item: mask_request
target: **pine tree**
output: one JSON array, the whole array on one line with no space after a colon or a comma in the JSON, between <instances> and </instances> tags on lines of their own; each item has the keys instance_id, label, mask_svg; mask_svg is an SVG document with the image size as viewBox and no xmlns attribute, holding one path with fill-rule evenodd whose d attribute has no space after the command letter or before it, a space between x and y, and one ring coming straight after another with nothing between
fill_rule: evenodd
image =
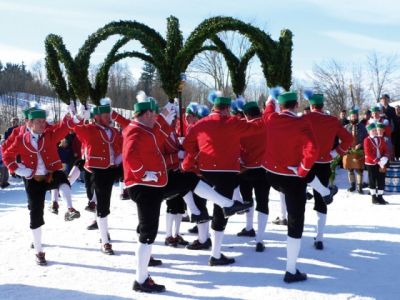
<instances>
[{"instance_id":1,"label":"pine tree","mask_svg":"<svg viewBox=\"0 0 400 300\"><path fill-rule=\"evenodd\" d=\"M138 88L142 90L148 95L150 95L154 84L156 72L156 68L151 63L145 62L145 63L142 69L143 70L141 76L139 80Z\"/></svg>"}]
</instances>

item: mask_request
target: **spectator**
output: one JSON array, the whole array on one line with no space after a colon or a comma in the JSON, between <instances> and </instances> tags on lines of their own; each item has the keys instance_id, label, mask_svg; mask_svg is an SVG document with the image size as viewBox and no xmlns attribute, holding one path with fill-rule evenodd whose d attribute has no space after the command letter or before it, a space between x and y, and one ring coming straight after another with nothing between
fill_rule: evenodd
<instances>
[{"instance_id":1,"label":"spectator","mask_svg":"<svg viewBox=\"0 0 400 300\"><path fill-rule=\"evenodd\" d=\"M14 129L19 126L19 119L17 117L13 117L11 120L12 127L8 128L4 135L4 139L6 140L11 134Z\"/></svg>"},{"instance_id":2,"label":"spectator","mask_svg":"<svg viewBox=\"0 0 400 300\"><path fill-rule=\"evenodd\" d=\"M364 115L362 121L361 119L361 123L365 126L369 125L368 124L369 119L370 121L371 115L371 111L368 109L364 111Z\"/></svg>"},{"instance_id":3,"label":"spectator","mask_svg":"<svg viewBox=\"0 0 400 300\"><path fill-rule=\"evenodd\" d=\"M347 112L344 108L340 113L340 114L339 118L342 125L343 126L345 126L349 124L350 123L348 119L347 118Z\"/></svg>"},{"instance_id":4,"label":"spectator","mask_svg":"<svg viewBox=\"0 0 400 300\"><path fill-rule=\"evenodd\" d=\"M9 186L10 185L8 181L9 177L8 169L7 168L4 164L2 160L2 151L0 151L0 188L3 189Z\"/></svg>"}]
</instances>

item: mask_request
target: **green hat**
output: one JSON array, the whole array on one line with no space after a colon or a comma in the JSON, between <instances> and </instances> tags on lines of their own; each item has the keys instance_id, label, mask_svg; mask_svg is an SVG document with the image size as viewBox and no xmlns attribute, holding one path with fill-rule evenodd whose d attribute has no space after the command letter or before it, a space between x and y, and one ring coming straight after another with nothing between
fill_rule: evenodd
<instances>
[{"instance_id":1,"label":"green hat","mask_svg":"<svg viewBox=\"0 0 400 300\"><path fill-rule=\"evenodd\" d=\"M259 108L257 102L255 101L252 101L248 102L244 105L243 110L245 114L250 110L253 108Z\"/></svg>"},{"instance_id":2,"label":"green hat","mask_svg":"<svg viewBox=\"0 0 400 300\"><path fill-rule=\"evenodd\" d=\"M46 111L41 109L33 109L29 112L28 116L29 120L38 119L46 119Z\"/></svg>"},{"instance_id":3,"label":"green hat","mask_svg":"<svg viewBox=\"0 0 400 300\"><path fill-rule=\"evenodd\" d=\"M370 123L372 124L367 125L367 127L366 127L368 131L373 130L371 129L376 129L377 127L375 123Z\"/></svg>"},{"instance_id":4,"label":"green hat","mask_svg":"<svg viewBox=\"0 0 400 300\"><path fill-rule=\"evenodd\" d=\"M227 97L216 97L214 101L214 105L224 104L227 105L231 105L231 98Z\"/></svg>"},{"instance_id":5,"label":"green hat","mask_svg":"<svg viewBox=\"0 0 400 300\"><path fill-rule=\"evenodd\" d=\"M145 101L147 102L143 102L135 103L134 108L135 113L137 113L142 112L147 110L151 110L152 106L151 102L149 101Z\"/></svg>"},{"instance_id":6,"label":"green hat","mask_svg":"<svg viewBox=\"0 0 400 300\"><path fill-rule=\"evenodd\" d=\"M99 105L101 106L97 106L98 114L109 113L111 113L111 109L110 105Z\"/></svg>"},{"instance_id":7,"label":"green hat","mask_svg":"<svg viewBox=\"0 0 400 300\"><path fill-rule=\"evenodd\" d=\"M378 106L373 107L371 108L371 112L381 112L381 108Z\"/></svg>"},{"instance_id":8,"label":"green hat","mask_svg":"<svg viewBox=\"0 0 400 300\"><path fill-rule=\"evenodd\" d=\"M99 112L98 107L93 107L91 110L91 115L93 115L93 117L99 114Z\"/></svg>"},{"instance_id":9,"label":"green hat","mask_svg":"<svg viewBox=\"0 0 400 300\"><path fill-rule=\"evenodd\" d=\"M323 104L324 98L323 94L314 94L310 97L309 102L312 106L313 105Z\"/></svg>"},{"instance_id":10,"label":"green hat","mask_svg":"<svg viewBox=\"0 0 400 300\"><path fill-rule=\"evenodd\" d=\"M25 119L28 119L29 117L29 113L32 109L31 106L30 108L24 109L23 112Z\"/></svg>"},{"instance_id":11,"label":"green hat","mask_svg":"<svg viewBox=\"0 0 400 300\"><path fill-rule=\"evenodd\" d=\"M385 129L386 125L382 123L378 123L377 122L376 127L381 129Z\"/></svg>"},{"instance_id":12,"label":"green hat","mask_svg":"<svg viewBox=\"0 0 400 300\"><path fill-rule=\"evenodd\" d=\"M285 92L278 96L278 103L281 104L282 104L293 101L297 101L297 92Z\"/></svg>"},{"instance_id":13,"label":"green hat","mask_svg":"<svg viewBox=\"0 0 400 300\"><path fill-rule=\"evenodd\" d=\"M350 115L358 115L358 110L356 109L351 109L349 112Z\"/></svg>"}]
</instances>

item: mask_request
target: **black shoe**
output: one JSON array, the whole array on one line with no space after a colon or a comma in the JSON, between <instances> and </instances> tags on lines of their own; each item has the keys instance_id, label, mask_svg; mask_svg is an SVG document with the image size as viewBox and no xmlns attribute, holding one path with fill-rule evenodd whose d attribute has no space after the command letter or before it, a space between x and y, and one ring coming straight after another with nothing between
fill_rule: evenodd
<instances>
[{"instance_id":1,"label":"black shoe","mask_svg":"<svg viewBox=\"0 0 400 300\"><path fill-rule=\"evenodd\" d=\"M89 200L87 207L86 205L85 210L91 212L95 212L96 210L96 203L94 202L90 202Z\"/></svg>"},{"instance_id":2,"label":"black shoe","mask_svg":"<svg viewBox=\"0 0 400 300\"><path fill-rule=\"evenodd\" d=\"M209 221L209 216L207 212L205 211L206 212L201 212L199 215L191 214L190 218L190 222L195 223L203 223Z\"/></svg>"},{"instance_id":3,"label":"black shoe","mask_svg":"<svg viewBox=\"0 0 400 300\"><path fill-rule=\"evenodd\" d=\"M40 253L36 254L36 263L41 266L47 265L47 262L45 258L45 253L43 252L38 252Z\"/></svg>"},{"instance_id":4,"label":"black shoe","mask_svg":"<svg viewBox=\"0 0 400 300\"><path fill-rule=\"evenodd\" d=\"M98 225L96 221L94 221L91 225L87 226L87 230L97 230L98 229Z\"/></svg>"},{"instance_id":5,"label":"black shoe","mask_svg":"<svg viewBox=\"0 0 400 300\"><path fill-rule=\"evenodd\" d=\"M357 190L358 193L360 194L364 194L362 186L359 186Z\"/></svg>"},{"instance_id":6,"label":"black shoe","mask_svg":"<svg viewBox=\"0 0 400 300\"><path fill-rule=\"evenodd\" d=\"M372 195L372 203L375 204L379 204L378 199L376 195Z\"/></svg>"},{"instance_id":7,"label":"black shoe","mask_svg":"<svg viewBox=\"0 0 400 300\"><path fill-rule=\"evenodd\" d=\"M296 274L289 273L287 270L284 277L284 282L289 283L297 282L302 281L308 280L307 279L307 275L306 273L302 273L298 270L296 270Z\"/></svg>"},{"instance_id":8,"label":"black shoe","mask_svg":"<svg viewBox=\"0 0 400 300\"><path fill-rule=\"evenodd\" d=\"M189 229L188 232L193 234L197 234L198 232L198 228L196 224L195 226Z\"/></svg>"},{"instance_id":9,"label":"black shoe","mask_svg":"<svg viewBox=\"0 0 400 300\"><path fill-rule=\"evenodd\" d=\"M59 206L58 202L54 201L53 200L52 204L49 209L50 209L50 210L53 214L57 214L58 216L58 212Z\"/></svg>"},{"instance_id":10,"label":"black shoe","mask_svg":"<svg viewBox=\"0 0 400 300\"><path fill-rule=\"evenodd\" d=\"M67 212L66 212L64 217L65 221L71 221L75 219L80 218L80 212L76 210L73 208L69 208Z\"/></svg>"},{"instance_id":11,"label":"black shoe","mask_svg":"<svg viewBox=\"0 0 400 300\"><path fill-rule=\"evenodd\" d=\"M329 186L330 194L326 196L322 197L326 205L328 205L332 203L333 201L333 196L337 194L338 190L337 186L333 185L331 186Z\"/></svg>"},{"instance_id":12,"label":"black shoe","mask_svg":"<svg viewBox=\"0 0 400 300\"><path fill-rule=\"evenodd\" d=\"M367 183L363 182L362 185L363 188L366 188L370 185Z\"/></svg>"},{"instance_id":13,"label":"black shoe","mask_svg":"<svg viewBox=\"0 0 400 300\"><path fill-rule=\"evenodd\" d=\"M186 216L182 217L182 222L190 222L191 221L188 215L184 215Z\"/></svg>"},{"instance_id":14,"label":"black shoe","mask_svg":"<svg viewBox=\"0 0 400 300\"><path fill-rule=\"evenodd\" d=\"M278 225L283 225L287 226L288 222L287 219L282 219L279 217L276 218L276 219L272 221L273 224Z\"/></svg>"},{"instance_id":15,"label":"black shoe","mask_svg":"<svg viewBox=\"0 0 400 300\"><path fill-rule=\"evenodd\" d=\"M30 248L33 249L34 249L34 245L33 241L30 245Z\"/></svg>"},{"instance_id":16,"label":"black shoe","mask_svg":"<svg viewBox=\"0 0 400 300\"><path fill-rule=\"evenodd\" d=\"M210 238L208 238L205 243L200 243L197 239L195 240L190 244L186 246L186 249L193 250L206 250L210 249L212 243Z\"/></svg>"},{"instance_id":17,"label":"black shoe","mask_svg":"<svg viewBox=\"0 0 400 300\"><path fill-rule=\"evenodd\" d=\"M378 203L382 205L384 205L388 204L388 202L384 200L382 195L378 195L377 198Z\"/></svg>"},{"instance_id":18,"label":"black shoe","mask_svg":"<svg viewBox=\"0 0 400 300\"><path fill-rule=\"evenodd\" d=\"M264 252L265 248L265 246L263 242L258 242L256 245L256 250L254 251L259 252Z\"/></svg>"},{"instance_id":19,"label":"black shoe","mask_svg":"<svg viewBox=\"0 0 400 300\"><path fill-rule=\"evenodd\" d=\"M349 187L347 191L352 192L354 192L356 189L355 183L351 183L351 187L350 188Z\"/></svg>"},{"instance_id":20,"label":"black shoe","mask_svg":"<svg viewBox=\"0 0 400 300\"><path fill-rule=\"evenodd\" d=\"M123 191L120 195L120 200L130 200L129 194L127 189L123 189Z\"/></svg>"},{"instance_id":21,"label":"black shoe","mask_svg":"<svg viewBox=\"0 0 400 300\"><path fill-rule=\"evenodd\" d=\"M313 197L313 195L311 193L307 192L306 191L306 196L307 200L311 200Z\"/></svg>"},{"instance_id":22,"label":"black shoe","mask_svg":"<svg viewBox=\"0 0 400 300\"><path fill-rule=\"evenodd\" d=\"M227 257L221 253L221 257L218 259L215 258L211 256L209 260L209 265L212 266L218 266L227 265L235 263L235 260L236 259Z\"/></svg>"},{"instance_id":23,"label":"black shoe","mask_svg":"<svg viewBox=\"0 0 400 300\"><path fill-rule=\"evenodd\" d=\"M319 250L323 250L324 246L322 241L317 241L315 238L314 241L314 245L315 249Z\"/></svg>"},{"instance_id":24,"label":"black shoe","mask_svg":"<svg viewBox=\"0 0 400 300\"><path fill-rule=\"evenodd\" d=\"M10 187L10 183L8 182L3 183L1 186L0 185L1 189L4 189L8 187L9 185Z\"/></svg>"},{"instance_id":25,"label":"black shoe","mask_svg":"<svg viewBox=\"0 0 400 300\"><path fill-rule=\"evenodd\" d=\"M165 239L165 244L166 246L177 247L178 244L176 239L174 237L170 236Z\"/></svg>"},{"instance_id":26,"label":"black shoe","mask_svg":"<svg viewBox=\"0 0 400 300\"><path fill-rule=\"evenodd\" d=\"M156 293L163 292L165 291L165 287L166 286L157 284L151 279L150 275L142 284L139 284L136 280L133 285L133 290L138 292L151 293Z\"/></svg>"},{"instance_id":27,"label":"black shoe","mask_svg":"<svg viewBox=\"0 0 400 300\"><path fill-rule=\"evenodd\" d=\"M235 200L232 206L230 207L224 207L222 208L225 218L227 218L235 214L236 213L245 211L252 207L252 203L248 202L247 204L246 202L242 203L236 200Z\"/></svg>"},{"instance_id":28,"label":"black shoe","mask_svg":"<svg viewBox=\"0 0 400 300\"><path fill-rule=\"evenodd\" d=\"M243 228L238 234L237 232L237 236L246 237L255 237L256 235L255 231L253 230L255 229L247 230L245 229L247 228Z\"/></svg>"},{"instance_id":29,"label":"black shoe","mask_svg":"<svg viewBox=\"0 0 400 300\"><path fill-rule=\"evenodd\" d=\"M109 255L113 255L115 254L113 250L112 249L112 245L110 243L106 243L106 245L105 243L103 247L102 245L102 252L105 254Z\"/></svg>"},{"instance_id":30,"label":"black shoe","mask_svg":"<svg viewBox=\"0 0 400 300\"><path fill-rule=\"evenodd\" d=\"M156 259L155 259L152 257L151 256L148 264L149 267L153 267L157 266L162 265L162 260Z\"/></svg>"},{"instance_id":31,"label":"black shoe","mask_svg":"<svg viewBox=\"0 0 400 300\"><path fill-rule=\"evenodd\" d=\"M177 245L187 246L189 243L188 241L184 240L182 236L178 235L177 236L175 239L175 240L177 243Z\"/></svg>"}]
</instances>

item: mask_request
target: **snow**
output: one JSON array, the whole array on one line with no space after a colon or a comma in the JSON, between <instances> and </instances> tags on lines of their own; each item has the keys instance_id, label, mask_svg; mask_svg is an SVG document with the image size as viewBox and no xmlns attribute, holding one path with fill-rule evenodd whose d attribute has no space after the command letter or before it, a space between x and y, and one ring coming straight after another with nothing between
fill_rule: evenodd
<instances>
[{"instance_id":1,"label":"snow","mask_svg":"<svg viewBox=\"0 0 400 300\"><path fill-rule=\"evenodd\" d=\"M115 256L106 256L100 252L99 232L86 230L94 216L84 210L86 202L83 184L77 182L73 187L74 206L83 214L80 219L69 222L64 222L65 203L60 202L60 215L54 215L46 209L43 230L43 241L49 266L43 267L37 266L34 261L34 250L30 249L31 237L26 199L22 182L12 178L10 188L0 191L0 226L1 230L0 249L0 299L116 299L248 299L400 299L400 270L400 196L395 194L384 196L391 205L379 206L371 204L370 196L346 192L347 185L346 172L339 170L336 182L340 189L329 209L325 238L325 249L319 252L312 247L315 234L316 214L313 210L313 200L308 201L302 248L298 268L308 274L309 281L287 285L283 281L286 252L285 246L286 228L270 223L279 214L279 196L274 190L270 194L270 214L266 237L267 250L263 253L254 252L255 242L249 238L237 237L236 233L244 227L245 215L236 215L229 220L223 246L223 252L236 258L236 264L223 267L211 267L207 265L209 252L167 247L163 244L165 236L165 209L163 205L159 234L153 248L154 256L163 260L162 266L149 269L154 281L167 285L167 293L155 295L137 294L131 290L134 278L136 227L136 210L133 202L119 200L118 186L114 186L109 223ZM196 237L186 233L192 224L182 223L181 230L190 242ZM51 197L48 193L47 206Z\"/></svg>"}]
</instances>

